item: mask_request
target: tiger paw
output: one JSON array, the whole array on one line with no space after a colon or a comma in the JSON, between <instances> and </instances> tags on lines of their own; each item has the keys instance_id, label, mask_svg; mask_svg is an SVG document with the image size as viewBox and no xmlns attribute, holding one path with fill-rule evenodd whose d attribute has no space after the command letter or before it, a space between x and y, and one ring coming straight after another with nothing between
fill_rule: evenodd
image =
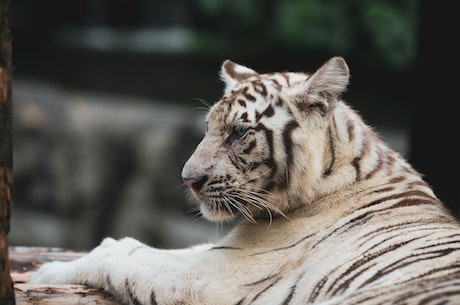
<instances>
[{"instance_id":1,"label":"tiger paw","mask_svg":"<svg viewBox=\"0 0 460 305\"><path fill-rule=\"evenodd\" d=\"M78 282L76 268L74 262L60 262L56 261L43 264L32 276L29 281L30 284L77 284Z\"/></svg>"}]
</instances>

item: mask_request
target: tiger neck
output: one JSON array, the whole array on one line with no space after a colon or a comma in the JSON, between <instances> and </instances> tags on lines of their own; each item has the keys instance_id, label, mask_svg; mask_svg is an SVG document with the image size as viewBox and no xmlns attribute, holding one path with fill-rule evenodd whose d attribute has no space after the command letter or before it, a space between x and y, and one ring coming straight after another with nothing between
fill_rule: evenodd
<instances>
[{"instance_id":1,"label":"tiger neck","mask_svg":"<svg viewBox=\"0 0 460 305\"><path fill-rule=\"evenodd\" d=\"M320 211L335 205L335 200L323 201L325 197L334 197L338 193L355 192L364 189L371 189L389 183L393 180L403 176L407 182L421 181L421 176L396 152L386 145L372 129L350 108L344 104L340 103L329 118L329 123L316 138L314 143L306 141L306 145L316 145L317 149L321 147L323 151L322 157L314 160L300 160L309 166L299 176L304 178L298 180L287 193L288 210L303 206L309 206L313 212L313 207ZM302 156L308 159L308 155L303 152Z\"/></svg>"}]
</instances>

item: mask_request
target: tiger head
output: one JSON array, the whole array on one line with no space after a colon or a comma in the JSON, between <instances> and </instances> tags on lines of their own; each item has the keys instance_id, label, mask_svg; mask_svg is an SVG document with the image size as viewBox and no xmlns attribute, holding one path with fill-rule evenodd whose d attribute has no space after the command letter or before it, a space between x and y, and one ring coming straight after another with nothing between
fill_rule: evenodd
<instances>
[{"instance_id":1,"label":"tiger head","mask_svg":"<svg viewBox=\"0 0 460 305\"><path fill-rule=\"evenodd\" d=\"M200 204L201 212L205 218L215 221L225 221L241 215L254 222L258 218L281 215L302 204L306 204L317 197L326 163L330 161L322 155L331 148L326 144L328 135L328 126L331 122L331 113L340 100L340 95L346 88L349 78L349 68L342 57L333 57L314 73L287 72L260 74L249 68L227 60L222 64L221 77L225 84L224 96L209 109L206 118L206 129L204 137L183 167L182 178Z\"/></svg>"}]
</instances>

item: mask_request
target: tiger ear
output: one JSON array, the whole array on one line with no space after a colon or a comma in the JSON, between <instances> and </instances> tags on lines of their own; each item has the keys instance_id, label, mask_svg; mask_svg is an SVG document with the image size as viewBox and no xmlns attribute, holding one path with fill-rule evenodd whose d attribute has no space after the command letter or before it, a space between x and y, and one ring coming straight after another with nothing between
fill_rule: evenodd
<instances>
[{"instance_id":1,"label":"tiger ear","mask_svg":"<svg viewBox=\"0 0 460 305\"><path fill-rule=\"evenodd\" d=\"M225 60L222 65L221 69L220 78L224 81L225 85L225 94L229 93L238 83L252 76L257 75L257 72L249 68L235 63L230 60Z\"/></svg>"},{"instance_id":2,"label":"tiger ear","mask_svg":"<svg viewBox=\"0 0 460 305\"><path fill-rule=\"evenodd\" d=\"M350 74L348 66L344 59L341 57L333 57L325 63L309 78L307 82L308 86L308 91L314 93L329 96L338 96L344 92L349 82L349 78Z\"/></svg>"}]
</instances>

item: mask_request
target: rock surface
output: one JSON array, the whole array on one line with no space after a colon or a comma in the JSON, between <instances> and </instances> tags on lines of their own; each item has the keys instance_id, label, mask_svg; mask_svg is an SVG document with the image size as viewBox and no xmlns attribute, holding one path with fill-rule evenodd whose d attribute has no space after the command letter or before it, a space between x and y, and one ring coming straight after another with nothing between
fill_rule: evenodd
<instances>
[{"instance_id":1,"label":"rock surface","mask_svg":"<svg viewBox=\"0 0 460 305\"><path fill-rule=\"evenodd\" d=\"M14 175L12 226L9 238L11 245L54 246L87 249L97 245L104 236L120 237L131 236L160 247L179 247L218 238L223 230L200 219L195 206L188 202L186 189L180 178L181 168L201 138L203 130L202 125L204 111L194 110L190 107L182 107L136 98L84 93L65 89L46 83L24 80L15 80L13 85L14 127L13 137Z\"/></svg>"}]
</instances>

